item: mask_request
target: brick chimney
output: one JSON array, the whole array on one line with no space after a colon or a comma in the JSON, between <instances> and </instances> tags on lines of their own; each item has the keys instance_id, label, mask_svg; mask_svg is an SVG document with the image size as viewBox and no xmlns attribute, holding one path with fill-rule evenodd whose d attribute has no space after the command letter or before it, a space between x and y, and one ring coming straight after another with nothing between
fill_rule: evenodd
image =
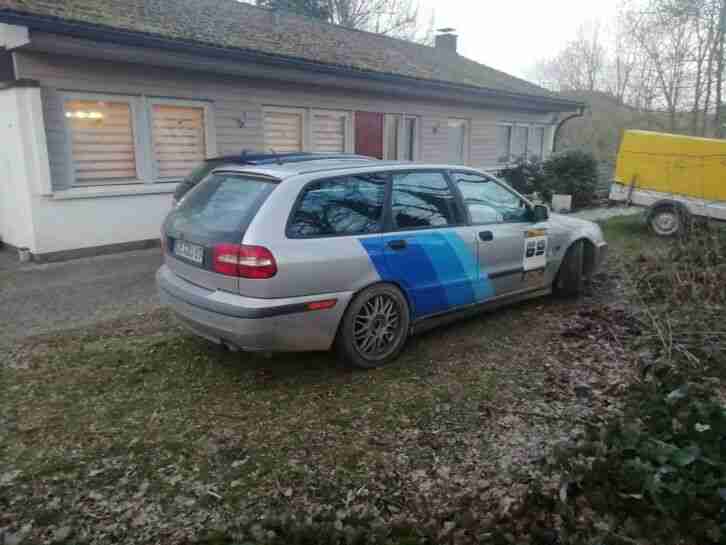
<instances>
[{"instance_id":1,"label":"brick chimney","mask_svg":"<svg viewBox=\"0 0 726 545\"><path fill-rule=\"evenodd\" d=\"M456 29L450 28L438 29L439 34L436 35L435 40L435 47L438 49L453 53L457 53L457 44L458 36L454 33Z\"/></svg>"}]
</instances>

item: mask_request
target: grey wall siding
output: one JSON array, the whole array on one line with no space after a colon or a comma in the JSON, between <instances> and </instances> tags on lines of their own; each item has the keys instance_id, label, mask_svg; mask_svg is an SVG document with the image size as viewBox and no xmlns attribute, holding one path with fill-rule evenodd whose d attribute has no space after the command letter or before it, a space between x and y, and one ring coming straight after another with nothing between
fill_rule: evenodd
<instances>
[{"instance_id":1,"label":"grey wall siding","mask_svg":"<svg viewBox=\"0 0 726 545\"><path fill-rule=\"evenodd\" d=\"M469 158L470 165L485 168L496 166L496 121L521 121L548 122L552 115L489 110L438 102L428 102L330 89L323 87L276 83L158 67L97 61L65 56L25 52L16 54L17 77L36 79L41 82L52 179L55 189L67 188L69 183L62 92L91 92L212 101L214 107L217 153L236 153L243 149L262 151L263 144L262 123L264 106L281 106L349 110L362 110L420 116L421 121L420 160L428 162L444 162L446 158L447 121L449 117L469 119L471 128Z\"/></svg>"}]
</instances>

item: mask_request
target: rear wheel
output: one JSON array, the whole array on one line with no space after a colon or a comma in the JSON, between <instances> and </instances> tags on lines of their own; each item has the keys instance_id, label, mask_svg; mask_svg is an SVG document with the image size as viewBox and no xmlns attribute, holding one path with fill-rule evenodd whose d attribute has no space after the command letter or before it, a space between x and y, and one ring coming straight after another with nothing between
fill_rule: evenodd
<instances>
[{"instance_id":1,"label":"rear wheel","mask_svg":"<svg viewBox=\"0 0 726 545\"><path fill-rule=\"evenodd\" d=\"M657 236L674 236L683 230L686 220L685 214L675 206L671 205L664 205L656 208L651 212L648 222L651 229Z\"/></svg>"},{"instance_id":2,"label":"rear wheel","mask_svg":"<svg viewBox=\"0 0 726 545\"><path fill-rule=\"evenodd\" d=\"M336 340L336 350L351 365L359 368L368 369L383 366L396 358L404 347L408 334L410 322L408 303L402 293L395 286L388 284L378 284L365 289L355 297L344 314Z\"/></svg>"},{"instance_id":3,"label":"rear wheel","mask_svg":"<svg viewBox=\"0 0 726 545\"><path fill-rule=\"evenodd\" d=\"M584 269L585 261L585 240L580 240L573 243L568 249L562 262L554 284L554 291L559 295L567 297L577 297L583 292L585 283L585 273Z\"/></svg>"}]
</instances>

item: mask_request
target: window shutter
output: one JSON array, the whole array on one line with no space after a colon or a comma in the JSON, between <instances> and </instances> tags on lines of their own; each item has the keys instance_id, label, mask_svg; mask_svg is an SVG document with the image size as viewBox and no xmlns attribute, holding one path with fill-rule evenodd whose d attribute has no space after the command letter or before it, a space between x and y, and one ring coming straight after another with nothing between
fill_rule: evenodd
<instances>
[{"instance_id":1,"label":"window shutter","mask_svg":"<svg viewBox=\"0 0 726 545\"><path fill-rule=\"evenodd\" d=\"M204 108L162 104L153 104L151 109L152 119L152 127L153 149L158 178L180 178L186 176L193 168L204 160L206 155Z\"/></svg>"},{"instance_id":2,"label":"window shutter","mask_svg":"<svg viewBox=\"0 0 726 545\"><path fill-rule=\"evenodd\" d=\"M114 182L137 179L134 137L132 123L132 111L129 103L121 102L82 100L70 100L65 102L65 116L69 123L71 135L71 151L75 180L77 184L89 184L101 182Z\"/></svg>"},{"instance_id":3,"label":"window shutter","mask_svg":"<svg viewBox=\"0 0 726 545\"><path fill-rule=\"evenodd\" d=\"M273 150L276 153L283 153L298 152L302 151L303 143L303 113L295 112L267 111L264 115L264 133L265 151Z\"/></svg>"},{"instance_id":4,"label":"window shutter","mask_svg":"<svg viewBox=\"0 0 726 545\"><path fill-rule=\"evenodd\" d=\"M345 152L346 148L345 136L346 132L346 117L345 113L337 112L317 112L313 114L313 122L312 133L314 151L320 152L337 153L341 153Z\"/></svg>"}]
</instances>

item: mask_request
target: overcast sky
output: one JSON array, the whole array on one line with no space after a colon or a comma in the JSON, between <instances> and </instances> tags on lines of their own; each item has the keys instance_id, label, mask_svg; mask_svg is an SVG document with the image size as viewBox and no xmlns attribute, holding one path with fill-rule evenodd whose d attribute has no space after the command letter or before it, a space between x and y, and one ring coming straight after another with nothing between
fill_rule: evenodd
<instances>
[{"instance_id":1,"label":"overcast sky","mask_svg":"<svg viewBox=\"0 0 726 545\"><path fill-rule=\"evenodd\" d=\"M527 77L528 71L537 59L554 56L568 40L573 38L577 27L584 21L601 19L605 22L613 17L616 10L617 0L419 0L422 20L427 20L434 9L436 28L455 27L459 36L459 52L471 59L520 77Z\"/></svg>"}]
</instances>

